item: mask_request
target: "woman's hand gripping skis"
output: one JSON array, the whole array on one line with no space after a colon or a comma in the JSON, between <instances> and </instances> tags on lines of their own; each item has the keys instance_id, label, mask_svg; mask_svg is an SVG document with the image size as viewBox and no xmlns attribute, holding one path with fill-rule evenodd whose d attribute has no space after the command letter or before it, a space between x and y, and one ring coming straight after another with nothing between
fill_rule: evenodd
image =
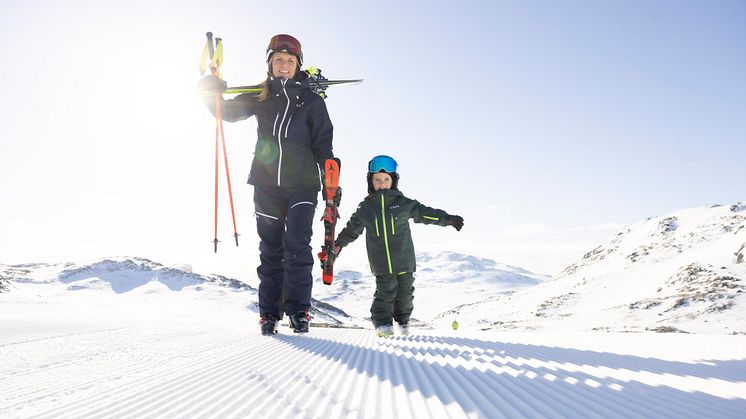
<instances>
[{"instance_id":1,"label":"woman's hand gripping skis","mask_svg":"<svg viewBox=\"0 0 746 419\"><path fill-rule=\"evenodd\" d=\"M339 174L340 170L338 160L334 159L329 159L325 161L324 176L324 187L325 209L321 219L324 223L324 243L321 250L318 254L322 269L322 280L324 284L331 285L333 281L333 265L337 255L335 248L335 228L337 220L339 217L338 208L341 198L341 188L339 188Z\"/></svg>"}]
</instances>

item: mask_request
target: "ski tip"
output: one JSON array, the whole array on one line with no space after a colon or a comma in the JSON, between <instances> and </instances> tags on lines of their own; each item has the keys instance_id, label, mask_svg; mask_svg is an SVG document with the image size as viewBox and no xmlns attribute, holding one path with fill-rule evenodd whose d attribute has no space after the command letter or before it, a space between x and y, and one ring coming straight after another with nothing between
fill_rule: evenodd
<instances>
[{"instance_id":1,"label":"ski tip","mask_svg":"<svg viewBox=\"0 0 746 419\"><path fill-rule=\"evenodd\" d=\"M331 285L333 281L333 276L331 275L326 274L322 274L322 280L325 285Z\"/></svg>"}]
</instances>

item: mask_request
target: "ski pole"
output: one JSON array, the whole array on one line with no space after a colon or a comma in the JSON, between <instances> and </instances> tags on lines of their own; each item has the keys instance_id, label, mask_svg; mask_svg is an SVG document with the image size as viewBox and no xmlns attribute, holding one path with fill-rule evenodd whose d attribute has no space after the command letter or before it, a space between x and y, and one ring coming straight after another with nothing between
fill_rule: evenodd
<instances>
[{"instance_id":1,"label":"ski pole","mask_svg":"<svg viewBox=\"0 0 746 419\"><path fill-rule=\"evenodd\" d=\"M234 206L232 194L231 180L230 179L229 168L226 145L223 126L222 113L219 108L217 108L220 113L220 117L219 120L222 144L223 150L224 162L226 173L227 183L228 189L229 199L231 210L232 219L234 230L234 236L237 247L238 245L238 236L236 224Z\"/></svg>"},{"instance_id":2,"label":"ski pole","mask_svg":"<svg viewBox=\"0 0 746 419\"><path fill-rule=\"evenodd\" d=\"M219 98L216 94L216 115L215 138L215 165L214 206L214 251L216 254L218 241L217 235L218 225L218 194L219 188L218 184L219 154L219 123L221 115Z\"/></svg>"},{"instance_id":3,"label":"ski pole","mask_svg":"<svg viewBox=\"0 0 746 419\"><path fill-rule=\"evenodd\" d=\"M227 153L227 148L224 133L222 110L219 105L215 110L220 113L219 120L220 129L223 152L226 175L231 213L234 230L234 238L237 247L238 245L238 237L234 206L232 193L232 189L229 168ZM222 75L219 68L222 66L223 58L223 47L221 38L216 38L216 56L218 57L217 68L217 76L222 79ZM215 99L220 99L217 95ZM218 105L221 103L217 100Z\"/></svg>"},{"instance_id":4,"label":"ski pole","mask_svg":"<svg viewBox=\"0 0 746 419\"><path fill-rule=\"evenodd\" d=\"M217 252L217 246L218 240L217 236L218 222L219 160L219 151L221 139L224 159L233 226L236 245L238 246L238 235L237 231L229 170L227 153L222 116L220 95L215 95L216 103L215 107L216 111L215 146L215 183L214 224L214 252ZM203 51L200 67L200 71L204 74L205 68L206 55L210 57L210 68L212 75L222 79L222 75L220 69L223 59L222 38L215 38L215 45L213 48L213 37L211 32L206 32L207 42L206 47Z\"/></svg>"},{"instance_id":5,"label":"ski pole","mask_svg":"<svg viewBox=\"0 0 746 419\"><path fill-rule=\"evenodd\" d=\"M214 200L214 252L217 253L218 237L218 196L219 186L218 182L219 174L219 143L220 121L222 119L222 115L220 105L220 95L215 95L216 122L215 127L215 147ZM212 33L208 31L207 36L209 52L211 74L215 77L218 73L214 47L213 46L213 42Z\"/></svg>"}]
</instances>

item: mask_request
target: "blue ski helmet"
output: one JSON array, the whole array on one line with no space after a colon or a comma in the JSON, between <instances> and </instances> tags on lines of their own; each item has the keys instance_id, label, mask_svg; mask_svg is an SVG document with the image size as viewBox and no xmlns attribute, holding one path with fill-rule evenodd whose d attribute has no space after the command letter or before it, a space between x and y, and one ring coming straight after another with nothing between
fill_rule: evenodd
<instances>
[{"instance_id":1,"label":"blue ski helmet","mask_svg":"<svg viewBox=\"0 0 746 419\"><path fill-rule=\"evenodd\" d=\"M392 179L392 184L391 189L397 190L399 175L397 171L398 165L396 161L392 157L385 155L379 155L372 158L368 163L368 175L367 173L368 190L369 194L373 194L375 191L372 184L372 178L375 173L383 172L389 174Z\"/></svg>"},{"instance_id":2,"label":"blue ski helmet","mask_svg":"<svg viewBox=\"0 0 746 419\"><path fill-rule=\"evenodd\" d=\"M397 171L398 165L396 161L392 157L385 155L379 155L374 157L369 161L368 166L368 173L377 173L382 171L388 173L393 173Z\"/></svg>"}]
</instances>

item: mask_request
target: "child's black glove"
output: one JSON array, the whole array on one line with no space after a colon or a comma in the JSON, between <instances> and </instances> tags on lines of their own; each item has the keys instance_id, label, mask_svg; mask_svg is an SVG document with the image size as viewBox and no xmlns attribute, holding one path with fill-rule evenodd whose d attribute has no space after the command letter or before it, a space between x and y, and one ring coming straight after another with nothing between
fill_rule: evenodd
<instances>
[{"instance_id":1,"label":"child's black glove","mask_svg":"<svg viewBox=\"0 0 746 419\"><path fill-rule=\"evenodd\" d=\"M342 187L340 186L338 186L336 193L333 199L334 202L337 207L339 207L341 203L342 193Z\"/></svg>"},{"instance_id":2,"label":"child's black glove","mask_svg":"<svg viewBox=\"0 0 746 419\"><path fill-rule=\"evenodd\" d=\"M456 215L449 215L448 221L449 225L453 226L457 231L460 231L463 227L464 223L464 219L460 216Z\"/></svg>"},{"instance_id":3,"label":"child's black glove","mask_svg":"<svg viewBox=\"0 0 746 419\"><path fill-rule=\"evenodd\" d=\"M198 83L198 89L205 93L212 94L222 94L227 88L227 83L223 80L213 75L208 75L201 79Z\"/></svg>"}]
</instances>

